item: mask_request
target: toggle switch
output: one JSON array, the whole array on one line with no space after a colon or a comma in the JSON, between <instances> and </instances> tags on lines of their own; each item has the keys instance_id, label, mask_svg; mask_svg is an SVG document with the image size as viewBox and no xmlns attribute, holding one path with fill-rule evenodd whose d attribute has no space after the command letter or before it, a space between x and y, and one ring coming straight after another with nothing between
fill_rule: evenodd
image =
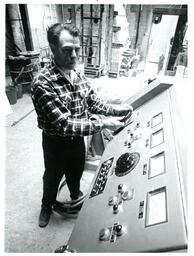
<instances>
[{"instance_id":1,"label":"toggle switch","mask_svg":"<svg viewBox=\"0 0 194 256\"><path fill-rule=\"evenodd\" d=\"M123 228L121 224L117 224L119 225L115 226L115 231L117 236L121 236L123 233Z\"/></svg>"},{"instance_id":2,"label":"toggle switch","mask_svg":"<svg viewBox=\"0 0 194 256\"><path fill-rule=\"evenodd\" d=\"M134 130L138 129L140 126L140 119L138 118L136 118L135 127L134 125Z\"/></svg>"},{"instance_id":3,"label":"toggle switch","mask_svg":"<svg viewBox=\"0 0 194 256\"><path fill-rule=\"evenodd\" d=\"M131 142L128 142L127 146L128 144L128 148L131 148L132 144Z\"/></svg>"},{"instance_id":4,"label":"toggle switch","mask_svg":"<svg viewBox=\"0 0 194 256\"><path fill-rule=\"evenodd\" d=\"M131 129L128 129L127 132L129 135L131 133Z\"/></svg>"},{"instance_id":5,"label":"toggle switch","mask_svg":"<svg viewBox=\"0 0 194 256\"><path fill-rule=\"evenodd\" d=\"M118 192L121 192L123 188L123 184L119 184L118 187Z\"/></svg>"},{"instance_id":6,"label":"toggle switch","mask_svg":"<svg viewBox=\"0 0 194 256\"><path fill-rule=\"evenodd\" d=\"M127 146L128 145L128 141L126 141L128 140L124 141L124 146Z\"/></svg>"},{"instance_id":7,"label":"toggle switch","mask_svg":"<svg viewBox=\"0 0 194 256\"><path fill-rule=\"evenodd\" d=\"M118 204L114 204L113 207L113 213L115 214L119 212L119 208Z\"/></svg>"},{"instance_id":8,"label":"toggle switch","mask_svg":"<svg viewBox=\"0 0 194 256\"><path fill-rule=\"evenodd\" d=\"M126 191L126 186L122 184L119 184L118 187L118 192L120 193L124 193L122 192Z\"/></svg>"}]
</instances>

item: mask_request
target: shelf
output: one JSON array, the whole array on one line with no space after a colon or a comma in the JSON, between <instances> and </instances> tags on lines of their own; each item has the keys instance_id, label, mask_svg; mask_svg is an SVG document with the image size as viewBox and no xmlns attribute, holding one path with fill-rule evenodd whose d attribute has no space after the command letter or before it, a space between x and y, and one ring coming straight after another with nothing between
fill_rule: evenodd
<instances>
[{"instance_id":1,"label":"shelf","mask_svg":"<svg viewBox=\"0 0 194 256\"><path fill-rule=\"evenodd\" d=\"M94 37L101 38L103 37L99 37L99 35L82 35L82 37Z\"/></svg>"},{"instance_id":2,"label":"shelf","mask_svg":"<svg viewBox=\"0 0 194 256\"><path fill-rule=\"evenodd\" d=\"M98 17L81 17L84 19L97 20L102 20L102 18Z\"/></svg>"},{"instance_id":3,"label":"shelf","mask_svg":"<svg viewBox=\"0 0 194 256\"><path fill-rule=\"evenodd\" d=\"M124 45L120 43L112 43L112 48L122 48Z\"/></svg>"},{"instance_id":4,"label":"shelf","mask_svg":"<svg viewBox=\"0 0 194 256\"><path fill-rule=\"evenodd\" d=\"M113 32L117 32L121 30L121 27L117 26L113 26Z\"/></svg>"},{"instance_id":5,"label":"shelf","mask_svg":"<svg viewBox=\"0 0 194 256\"><path fill-rule=\"evenodd\" d=\"M83 46L87 46L87 48L98 47L98 45L95 45L89 46L85 44L83 44ZM82 45L81 46L82 48Z\"/></svg>"},{"instance_id":6,"label":"shelf","mask_svg":"<svg viewBox=\"0 0 194 256\"><path fill-rule=\"evenodd\" d=\"M84 56L86 55L83 56L81 55L78 57L82 58L82 57L90 59L93 58L91 59L96 59L98 57L92 56L94 57Z\"/></svg>"}]
</instances>

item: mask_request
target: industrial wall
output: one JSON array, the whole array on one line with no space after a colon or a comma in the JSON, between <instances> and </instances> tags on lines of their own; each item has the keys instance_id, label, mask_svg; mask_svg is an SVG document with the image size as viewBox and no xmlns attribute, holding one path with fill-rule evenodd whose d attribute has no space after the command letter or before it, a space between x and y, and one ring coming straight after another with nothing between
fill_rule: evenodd
<instances>
[{"instance_id":1,"label":"industrial wall","mask_svg":"<svg viewBox=\"0 0 194 256\"><path fill-rule=\"evenodd\" d=\"M167 9L180 8L182 5L129 5L117 4L111 5L103 4L105 5L77 4L31 4L25 5L19 4L10 4L6 6L6 55L15 54L20 51L31 50L40 50L42 58L48 54L48 45L46 37L46 29L52 24L57 22L74 24L79 27L82 36L81 43L80 61L90 68L96 68L96 70L88 70L88 75L93 75L97 76L101 74L108 74L112 73L116 78L119 73L119 75L123 52L126 57L124 61L129 60L133 54L138 55L138 61L145 62L148 52L150 35L153 24L153 12L154 8L165 8ZM21 13L21 8L25 9L27 18L30 23L26 25Z\"/></svg>"},{"instance_id":2,"label":"industrial wall","mask_svg":"<svg viewBox=\"0 0 194 256\"><path fill-rule=\"evenodd\" d=\"M181 5L126 5L126 16L129 23L129 33L131 40L131 48L137 48L140 55L141 59L145 59L147 54L148 48L149 39L152 26L152 19L153 15L152 15L154 8L180 8Z\"/></svg>"}]
</instances>

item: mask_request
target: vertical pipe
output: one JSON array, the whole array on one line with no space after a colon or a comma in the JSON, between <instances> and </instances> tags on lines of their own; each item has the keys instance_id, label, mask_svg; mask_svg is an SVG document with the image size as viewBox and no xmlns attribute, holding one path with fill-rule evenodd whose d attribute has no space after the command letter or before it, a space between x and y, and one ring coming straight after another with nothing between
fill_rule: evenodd
<instances>
[{"instance_id":1,"label":"vertical pipe","mask_svg":"<svg viewBox=\"0 0 194 256\"><path fill-rule=\"evenodd\" d=\"M107 53L108 59L108 61L107 66L108 66L107 70L110 71L111 71L111 67L112 55L112 37L113 29L114 9L114 5L109 5L109 11L108 15L109 23L107 27L107 33L108 49Z\"/></svg>"},{"instance_id":2,"label":"vertical pipe","mask_svg":"<svg viewBox=\"0 0 194 256\"><path fill-rule=\"evenodd\" d=\"M81 34L82 48L82 61L84 64L84 29L83 14L83 4L81 4Z\"/></svg>"},{"instance_id":3,"label":"vertical pipe","mask_svg":"<svg viewBox=\"0 0 194 256\"><path fill-rule=\"evenodd\" d=\"M17 45L17 51L19 48L19 51L26 51L26 48L24 40L23 27L21 23L21 17L18 4L9 4L5 7L7 7L7 12L9 16L9 19L11 28L13 35L15 45Z\"/></svg>"},{"instance_id":4,"label":"vertical pipe","mask_svg":"<svg viewBox=\"0 0 194 256\"><path fill-rule=\"evenodd\" d=\"M99 54L98 61L98 65L102 64L101 63L101 48L102 34L102 16L104 9L104 5L100 5L100 17L99 24L100 22L99 27L99 49L98 56Z\"/></svg>"},{"instance_id":5,"label":"vertical pipe","mask_svg":"<svg viewBox=\"0 0 194 256\"><path fill-rule=\"evenodd\" d=\"M25 43L25 44L27 51L30 51L34 49L32 39L32 37L30 25L28 13L27 6L26 4L19 4L19 6L22 22L24 33L25 39L24 37Z\"/></svg>"},{"instance_id":6,"label":"vertical pipe","mask_svg":"<svg viewBox=\"0 0 194 256\"><path fill-rule=\"evenodd\" d=\"M89 35L89 45L88 58L87 62L90 64L92 64L92 60L93 50L92 46L93 42L92 35L93 37L92 29L93 31L93 7L91 3L90 8L90 20Z\"/></svg>"},{"instance_id":7,"label":"vertical pipe","mask_svg":"<svg viewBox=\"0 0 194 256\"><path fill-rule=\"evenodd\" d=\"M62 23L63 23L63 14L62 10L63 6L58 4L54 5L56 6L57 18L57 22Z\"/></svg>"},{"instance_id":8,"label":"vertical pipe","mask_svg":"<svg viewBox=\"0 0 194 256\"><path fill-rule=\"evenodd\" d=\"M15 56L18 51L21 52L21 50L15 43L14 37L13 35L13 31L11 27L11 25L8 9L8 5L6 5L6 55L11 55Z\"/></svg>"},{"instance_id":9,"label":"vertical pipe","mask_svg":"<svg viewBox=\"0 0 194 256\"><path fill-rule=\"evenodd\" d=\"M75 4L71 4L72 15L71 13L72 24L73 23L76 27L76 17Z\"/></svg>"},{"instance_id":10,"label":"vertical pipe","mask_svg":"<svg viewBox=\"0 0 194 256\"><path fill-rule=\"evenodd\" d=\"M138 12L137 22L136 33L135 42L134 47L136 50L139 35L140 22L141 14L141 5L139 5Z\"/></svg>"}]
</instances>

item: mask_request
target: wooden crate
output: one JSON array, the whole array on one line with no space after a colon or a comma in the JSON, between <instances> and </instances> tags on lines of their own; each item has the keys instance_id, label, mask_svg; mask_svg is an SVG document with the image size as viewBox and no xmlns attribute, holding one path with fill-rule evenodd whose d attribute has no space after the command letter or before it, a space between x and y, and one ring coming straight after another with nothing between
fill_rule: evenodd
<instances>
[{"instance_id":1,"label":"wooden crate","mask_svg":"<svg viewBox=\"0 0 194 256\"><path fill-rule=\"evenodd\" d=\"M84 67L84 72L86 76L91 77L100 77L102 74L104 69L104 65L95 65L97 66L92 65L88 65Z\"/></svg>"}]
</instances>

